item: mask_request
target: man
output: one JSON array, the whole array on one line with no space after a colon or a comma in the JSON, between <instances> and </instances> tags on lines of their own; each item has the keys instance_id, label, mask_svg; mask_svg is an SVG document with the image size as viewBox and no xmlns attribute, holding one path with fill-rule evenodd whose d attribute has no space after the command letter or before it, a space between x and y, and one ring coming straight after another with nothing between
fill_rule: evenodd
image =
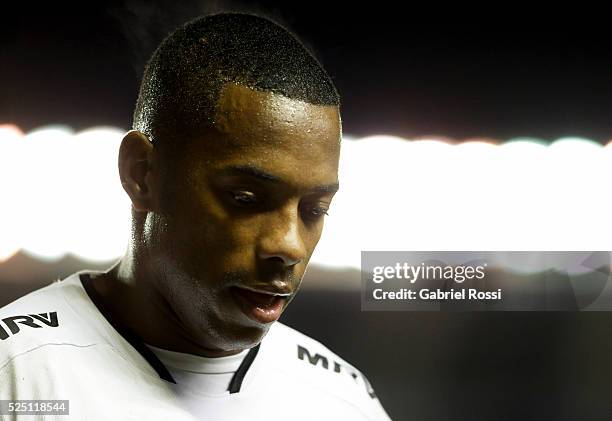
<instances>
[{"instance_id":1,"label":"man","mask_svg":"<svg viewBox=\"0 0 612 421\"><path fill-rule=\"evenodd\" d=\"M119 151L120 180L132 203L132 231L126 255L105 273L82 272L33 293L0 310L0 399L68 399L72 419L192 420L197 419L226 420L384 420L389 419L363 374L314 340L276 321L298 290L307 265L322 232L323 219L339 186L337 177L341 130L338 95L329 77L311 54L288 31L264 18L242 14L221 14L193 20L167 37L157 49L146 68L134 116L134 129L125 135ZM83 203L83 212L97 203Z\"/></svg>"}]
</instances>

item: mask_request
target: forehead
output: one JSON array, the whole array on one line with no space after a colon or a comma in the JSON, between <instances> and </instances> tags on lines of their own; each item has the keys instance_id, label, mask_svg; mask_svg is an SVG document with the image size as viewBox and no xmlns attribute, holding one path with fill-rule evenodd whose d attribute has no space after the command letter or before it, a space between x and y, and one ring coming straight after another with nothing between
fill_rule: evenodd
<instances>
[{"instance_id":1,"label":"forehead","mask_svg":"<svg viewBox=\"0 0 612 421\"><path fill-rule=\"evenodd\" d=\"M239 84L227 83L220 92L215 118L215 127L221 133L235 146L242 146L248 143L252 144L259 140L273 146L293 140L307 140L313 142L312 146L339 142L340 136L340 129L338 107L332 106L316 105L301 101L288 98L278 94L254 90Z\"/></svg>"},{"instance_id":2,"label":"forehead","mask_svg":"<svg viewBox=\"0 0 612 421\"><path fill-rule=\"evenodd\" d=\"M341 131L338 107L334 106L316 105L288 98L278 94L253 90L242 85L230 83L225 85L220 94L215 115L214 131L205 135L211 138L200 141L193 157L210 170L230 165L245 164L256 167L282 177L305 178L306 173L311 182L333 182L337 176Z\"/></svg>"}]
</instances>

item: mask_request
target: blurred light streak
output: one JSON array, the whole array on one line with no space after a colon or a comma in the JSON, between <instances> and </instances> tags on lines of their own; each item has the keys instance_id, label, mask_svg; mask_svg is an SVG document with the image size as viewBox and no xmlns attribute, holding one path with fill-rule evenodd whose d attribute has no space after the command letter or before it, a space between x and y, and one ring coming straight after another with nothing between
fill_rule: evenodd
<instances>
[{"instance_id":1,"label":"blurred light streak","mask_svg":"<svg viewBox=\"0 0 612 421\"><path fill-rule=\"evenodd\" d=\"M483 138L456 144L450 139L431 136L426 139L410 140L389 136L371 136L357 140L346 136L342 146L340 169L341 188L332 204L323 235L311 261L316 264L337 268L359 268L361 250L612 250L612 200L607 192L612 175L612 148L609 142L605 147L584 138L562 138L549 145L539 139L518 137L505 143ZM24 135L15 126L0 126L0 185L2 192L0 211L0 262L7 260L19 249L39 259L54 261L68 253L90 261L108 261L123 254L130 230L129 198L122 190L117 171L117 152L124 130L102 126L77 133L64 126L47 126Z\"/></svg>"},{"instance_id":2,"label":"blurred light streak","mask_svg":"<svg viewBox=\"0 0 612 421\"><path fill-rule=\"evenodd\" d=\"M20 153L19 146L24 134L15 125L0 125L0 263L7 260L21 249L20 237L20 230L17 223L20 218L19 215L20 206L19 199L21 184L19 177L19 166L22 160Z\"/></svg>"}]
</instances>

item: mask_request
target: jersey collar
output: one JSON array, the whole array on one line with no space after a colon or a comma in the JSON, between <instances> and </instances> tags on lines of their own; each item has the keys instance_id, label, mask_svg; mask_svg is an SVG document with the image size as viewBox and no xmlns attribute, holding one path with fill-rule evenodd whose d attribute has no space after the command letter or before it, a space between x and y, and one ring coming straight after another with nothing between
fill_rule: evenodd
<instances>
[{"instance_id":1,"label":"jersey collar","mask_svg":"<svg viewBox=\"0 0 612 421\"><path fill-rule=\"evenodd\" d=\"M105 309L102 298L92 286L92 280L90 274L86 273L82 273L78 276L85 291L98 310L109 323L117 332L121 336L142 356L163 380L176 384L175 380L162 362L131 329L122 324ZM240 392L243 381L248 371L259 352L260 344L251 348L231 380L227 391L232 394Z\"/></svg>"}]
</instances>

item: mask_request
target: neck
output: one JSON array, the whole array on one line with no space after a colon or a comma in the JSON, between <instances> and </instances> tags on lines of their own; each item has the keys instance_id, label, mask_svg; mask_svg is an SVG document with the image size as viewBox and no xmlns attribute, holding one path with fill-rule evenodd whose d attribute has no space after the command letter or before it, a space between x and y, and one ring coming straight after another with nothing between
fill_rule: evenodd
<instances>
[{"instance_id":1,"label":"neck","mask_svg":"<svg viewBox=\"0 0 612 421\"><path fill-rule=\"evenodd\" d=\"M155 266L149 259L140 257L134 251L134 247L130 246L126 254L118 263L103 274L92 276L92 286L101 298L106 314L131 330L144 342L155 347L177 352L186 353L208 357L221 357L240 353L242 349L228 351L216 349L197 342L184 326L179 317L170 304L160 292L156 286L161 282L172 282L168 279L161 279L162 275L151 271Z\"/></svg>"}]
</instances>

